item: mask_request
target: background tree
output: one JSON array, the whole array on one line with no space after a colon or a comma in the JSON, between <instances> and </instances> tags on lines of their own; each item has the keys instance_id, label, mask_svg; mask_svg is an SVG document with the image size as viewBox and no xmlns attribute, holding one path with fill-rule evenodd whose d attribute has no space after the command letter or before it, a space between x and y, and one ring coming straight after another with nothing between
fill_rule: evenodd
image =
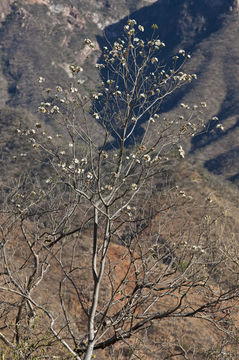
<instances>
[{"instance_id":1,"label":"background tree","mask_svg":"<svg viewBox=\"0 0 239 360\"><path fill-rule=\"evenodd\" d=\"M181 103L182 112L175 120L160 118L160 107L163 100L183 85L196 79L196 75L183 73L183 64L190 57L182 49L166 66L160 63L160 53L165 45L156 35L157 26L153 25L153 36L147 43L138 37L145 29L134 20L129 20L124 29L125 35L115 43L104 48L104 62L95 66L103 71L104 78L98 89L90 95L83 92L78 75L83 70L77 65L71 65L72 84L69 90L57 85L55 90L47 90L39 111L54 120L56 133L52 134L43 129L41 123L36 123L34 128L18 128L17 133L31 144L34 162L32 172L19 179L17 184L6 186L6 195L2 213L1 238L1 278L2 306L0 339L19 360L48 353L67 354L78 359L90 360L96 350L109 348L114 359L119 344L128 345L126 358L143 358L148 345L143 335L154 323L163 319L197 317L208 321L229 336L232 332L222 324L224 306L233 306L238 295L237 278L237 259L231 257L225 244L224 229L218 233L216 223L224 218L219 211L213 211L210 198L200 204L177 186L177 165L184 158L183 139L204 127L201 114L206 102L191 106ZM192 207L197 208L197 218L192 220L189 215ZM164 350L156 343L156 359ZM64 350L53 350L56 340ZM90 47L95 45L87 38L85 42ZM45 79L40 78L39 83L44 84Z\"/></svg>"}]
</instances>

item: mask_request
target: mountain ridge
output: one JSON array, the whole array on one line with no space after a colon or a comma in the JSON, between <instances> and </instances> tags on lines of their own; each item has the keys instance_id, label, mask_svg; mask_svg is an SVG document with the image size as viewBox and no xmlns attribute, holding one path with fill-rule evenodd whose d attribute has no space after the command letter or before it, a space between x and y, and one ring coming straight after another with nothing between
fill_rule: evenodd
<instances>
[{"instance_id":1,"label":"mountain ridge","mask_svg":"<svg viewBox=\"0 0 239 360\"><path fill-rule=\"evenodd\" d=\"M129 16L134 17L147 29L154 23L158 23L160 36L166 43L165 61L182 46L192 53L192 59L187 68L198 74L198 79L196 83L187 87L179 95L172 98L166 107L162 109L163 115L174 117L179 111L180 102L191 103L199 101L208 101L208 132L195 137L190 145L185 145L193 161L205 162L209 161L211 170L217 173L217 165L224 177L237 183L238 173L237 152L235 143L238 137L238 94L239 84L236 79L239 74L238 61L237 30L239 26L239 2L234 0L194 1L160 0L155 2L147 1L138 1L136 8L130 0L119 3L115 1L81 1L73 0L66 4L64 0L56 1L44 0L46 1L28 0L15 2L4 0L1 4L0 13L5 13L0 32L0 105L23 108L36 116L38 107L42 98L37 80L42 75L46 80L46 86L52 88L61 83L70 84L69 64L76 63L86 68L82 75L82 81L85 90L95 87L95 79L99 78L94 67L100 56L100 48L104 31L109 39L117 38ZM89 53L83 44L86 37L91 37L95 44L95 49ZM218 122L211 123L212 116L217 116L225 131L217 128ZM225 154L231 167L223 167Z\"/></svg>"}]
</instances>

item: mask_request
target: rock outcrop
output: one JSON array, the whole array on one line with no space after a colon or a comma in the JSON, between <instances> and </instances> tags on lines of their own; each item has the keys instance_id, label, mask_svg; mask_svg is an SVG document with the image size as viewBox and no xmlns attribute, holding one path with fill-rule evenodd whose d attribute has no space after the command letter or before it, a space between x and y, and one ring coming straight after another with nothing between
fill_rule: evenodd
<instances>
[{"instance_id":1,"label":"rock outcrop","mask_svg":"<svg viewBox=\"0 0 239 360\"><path fill-rule=\"evenodd\" d=\"M233 3L233 8L238 11L239 9L239 0L234 0Z\"/></svg>"},{"instance_id":2,"label":"rock outcrop","mask_svg":"<svg viewBox=\"0 0 239 360\"><path fill-rule=\"evenodd\" d=\"M13 0L1 0L0 5L0 22L4 21L6 17L10 11L11 7L11 5L13 2Z\"/></svg>"}]
</instances>

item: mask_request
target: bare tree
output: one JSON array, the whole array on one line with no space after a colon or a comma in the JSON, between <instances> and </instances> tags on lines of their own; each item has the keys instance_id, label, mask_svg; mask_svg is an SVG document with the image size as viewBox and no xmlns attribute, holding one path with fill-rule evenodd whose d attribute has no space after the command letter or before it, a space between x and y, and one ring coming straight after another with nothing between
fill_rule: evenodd
<instances>
[{"instance_id":1,"label":"bare tree","mask_svg":"<svg viewBox=\"0 0 239 360\"><path fill-rule=\"evenodd\" d=\"M205 101L193 106L181 104L181 114L174 120L160 118L160 108L164 99L183 85L197 78L195 74L187 74L182 70L188 56L183 49L170 60L170 67L160 64L160 54L165 44L156 37L157 26L153 24L153 36L147 43L137 37L144 29L133 20L128 20L123 38L104 48L104 62L95 65L103 72L104 80L97 90L90 95L81 90L81 66L71 65L72 83L70 89L58 86L39 107L40 112L53 119L57 134L46 133L39 122L34 128L18 129L19 136L32 144L36 169L8 189L2 212L1 239L1 280L0 285L2 307L0 329L0 341L20 359L30 358L34 355L47 357L48 347L51 355L56 342L62 346L61 352L77 359L90 360L96 350L108 348L116 352L119 344L126 344L130 350L126 358L141 357L140 352L147 347L140 335L155 323L170 318L180 319L191 317L203 319L212 323L221 331L229 335L230 331L223 328L221 317L224 307L233 306L238 294L237 273L224 242L224 232L217 234L216 222L221 220L219 212L211 213L213 205L208 201L198 204L176 184L176 177L173 170L184 157L183 141L204 126L200 114L206 105ZM189 213L192 206L198 209L197 219L190 219ZM215 283L223 271L225 276L225 282ZM91 47L95 45L87 38L84 42ZM230 273L233 277L229 284L226 280Z\"/></svg>"}]
</instances>

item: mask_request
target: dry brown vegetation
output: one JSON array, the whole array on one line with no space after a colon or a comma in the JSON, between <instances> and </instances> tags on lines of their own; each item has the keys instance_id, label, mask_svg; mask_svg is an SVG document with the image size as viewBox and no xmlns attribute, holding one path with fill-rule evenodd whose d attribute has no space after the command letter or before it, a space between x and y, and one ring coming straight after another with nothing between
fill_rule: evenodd
<instances>
[{"instance_id":1,"label":"dry brown vegetation","mask_svg":"<svg viewBox=\"0 0 239 360\"><path fill-rule=\"evenodd\" d=\"M203 148L204 143L206 116L204 112L206 104L205 100L193 105L181 104L180 112L173 118L161 116L161 105L167 96L198 77L194 74L184 72L186 62L190 57L184 49L179 51L170 70L161 63L161 51L165 45L157 36L147 43L134 36L144 32L144 27L131 18L124 27L124 36L104 49L103 64L96 65L102 70L106 65L107 75L96 92L83 87L81 66L72 64L68 70L70 85L46 87L42 75L38 82L44 86L44 100L37 110L47 117L49 127L44 127L43 122L6 107L1 109L3 137L2 142L2 180L0 243L0 330L1 358L18 360L50 358L89 360L93 357L100 359L148 359L233 360L238 358L238 253L238 190L226 182L222 182L195 163L193 151L186 161L184 145L199 129ZM87 38L84 47L94 54L95 42ZM17 78L10 90L18 92ZM29 14L25 10L18 15L24 14L24 22ZM153 35L157 33L157 25L153 24ZM71 38L64 37L61 47ZM61 39L61 31L55 35ZM7 25L13 20L9 16Z\"/></svg>"},{"instance_id":2,"label":"dry brown vegetation","mask_svg":"<svg viewBox=\"0 0 239 360\"><path fill-rule=\"evenodd\" d=\"M104 307L111 294L112 289L119 289L105 321L105 327L123 309L136 284L135 263L140 268L143 259L141 254L152 253L150 262L154 263L158 251L165 252L165 247L174 249L178 260L178 270L172 273L170 283L174 277L178 279L178 272L183 274L189 261L190 253L184 257L175 243L183 244L183 251L190 249L198 243L198 229L203 233L206 225L210 225L205 239L204 248L215 253L219 248L224 250L230 258L215 267L204 263L204 276L212 275L206 286L198 283L196 287L191 287L183 301L182 309L194 309L204 305L208 300L212 304L201 314L183 318L178 315L164 318L158 322L153 321L131 337L123 341L124 345L111 347L104 350L95 350L96 359L128 359L133 353L141 359L225 359L229 358L236 359L238 355L237 351L238 301L235 293L229 301L218 301L223 288L234 285L237 280L237 248L238 214L237 196L231 201L232 190L204 170L201 173L185 161L178 169L175 181L179 188L174 190L172 194L162 191L159 197L154 199L154 203L144 209L145 214L154 213L158 205L164 203L166 193L168 208L153 216L143 231L136 236L141 238L139 249L136 242L132 249L118 242L124 231L114 239L119 243L112 242L107 257L107 264L100 297L100 306ZM84 232L69 237L51 253L45 248L41 255L50 267L39 286L33 292L33 297L40 304L56 315L56 328L67 337L61 297L59 297L59 283L64 288L63 292L64 302L72 329L84 332L87 318L82 309L75 287L83 294L82 300L87 308L92 285L92 281L89 276L91 245L90 237L91 227ZM29 313L30 309L23 307L19 327L28 341L20 344L25 347L35 344L35 353L41 354L41 345L44 350L44 359L56 355L63 359L68 359L67 355L48 330L49 320L39 308L34 310L34 317ZM26 237L33 244L34 224L30 222L24 224L19 221L8 234L8 252L11 256L11 267L13 275L27 285L34 272L34 263L29 246L26 242ZM12 337L15 333L16 320L22 298L16 294L1 291L1 326L3 335ZM174 307L184 290L180 287L171 294L166 294L161 281L162 297L154 306L155 311L162 312ZM74 268L74 286L63 281L65 270ZM155 248L154 235L158 233L160 223L163 245L159 249ZM162 274L168 267L167 261L161 255L157 266ZM13 357L5 344L2 348L2 352L8 360ZM1 274L1 288L6 285L7 278L2 267ZM143 311L140 304L136 311L135 316ZM121 326L128 327L126 320ZM60 258L63 262L63 266L58 262ZM57 256L64 253L64 258ZM137 263L132 262L132 255ZM33 323L29 329L29 321ZM142 277L139 272L138 280Z\"/></svg>"}]
</instances>

